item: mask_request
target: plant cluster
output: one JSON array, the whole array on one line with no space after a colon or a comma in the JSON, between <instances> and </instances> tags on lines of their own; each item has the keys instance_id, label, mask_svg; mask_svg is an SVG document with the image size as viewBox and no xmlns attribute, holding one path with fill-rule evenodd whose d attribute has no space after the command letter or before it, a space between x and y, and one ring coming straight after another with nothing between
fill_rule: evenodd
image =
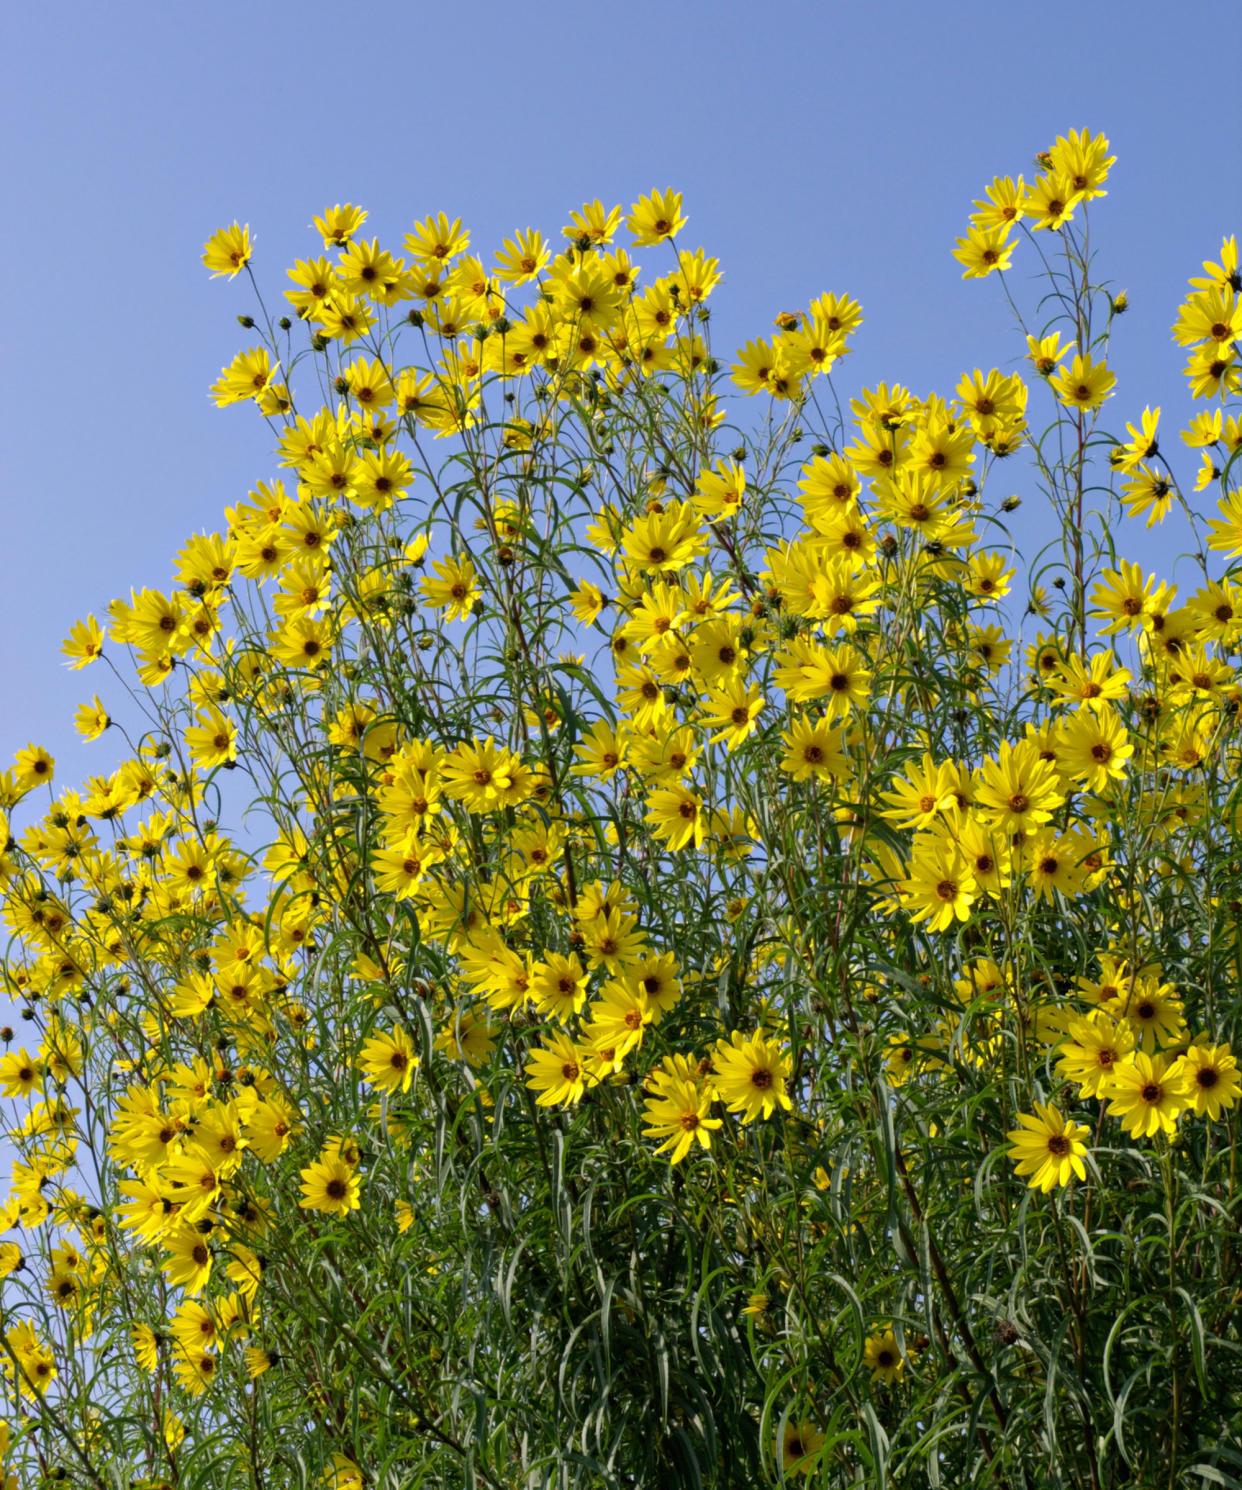
<instances>
[{"instance_id":1,"label":"plant cluster","mask_svg":"<svg viewBox=\"0 0 1242 1490\"><path fill-rule=\"evenodd\" d=\"M629 211L587 202L553 243L525 229L482 258L458 219L427 217L396 252L365 236L366 211L337 205L315 220L324 252L296 263L276 314L253 277L251 233L236 223L206 243L206 268L253 281L252 338L211 389L269 421L279 468L178 553L172 589L138 591L73 627L66 658L111 675L76 717L83 737L125 742L118 766L70 790L33 743L0 780L5 980L23 1018L0 1063L16 1155L0 1253L8 1483L103 1487L577 1487L826 1485L1091 1487L1242 1483L1237 1153L1242 899L1242 525L1237 240L1195 279L1172 327L1200 413L1170 438L1151 407L1112 427L1110 348L1127 300L1096 281L1087 220L1114 160L1086 130L1056 140L1033 180L994 179L955 252L969 279L996 276L1012 306L1025 355L924 398L893 382L842 399L840 373L864 317L849 295L826 293L720 364L709 339L718 261L685 245L682 197L656 190ZM1189 536L1190 588L1144 572L1118 545L1171 515ZM1045 546L1023 565L1009 533L1019 479L1041 496ZM1020 254L1043 278L1030 305L1012 284ZM1188 478L1166 458L1179 444L1201 454Z\"/></svg>"}]
</instances>

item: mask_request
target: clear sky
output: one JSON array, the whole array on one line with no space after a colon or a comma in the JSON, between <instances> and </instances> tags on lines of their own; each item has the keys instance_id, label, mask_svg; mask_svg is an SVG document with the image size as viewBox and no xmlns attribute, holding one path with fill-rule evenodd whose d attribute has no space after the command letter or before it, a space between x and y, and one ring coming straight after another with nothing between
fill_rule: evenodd
<instances>
[{"instance_id":1,"label":"clear sky","mask_svg":"<svg viewBox=\"0 0 1242 1490\"><path fill-rule=\"evenodd\" d=\"M841 380L847 390L887 379L949 394L962 371L1005 363L1020 352L996 283L962 283L950 249L992 174L1028 172L1033 154L1072 126L1107 132L1118 158L1106 200L1093 209L1093 239L1133 306L1119 341L1117 415L1134 418L1148 401L1181 419L1189 407L1169 329L1187 278L1242 221L1237 0L1081 0L847 3L633 0L615 5L536 0L524 6L376 1L364 6L217 0L211 5L73 2L13 7L6 24L2 110L10 187L3 228L6 376L0 585L0 762L33 739L53 750L64 785L116 763L111 739L82 747L72 733L73 708L108 685L100 670L66 672L58 648L73 622L135 586L168 587L173 553L192 532L218 529L223 508L275 470L266 429L250 408L215 409L206 389L247 338L233 317L252 308L245 282L211 281L199 260L204 239L236 217L257 235L256 273L275 298L294 259L321 251L310 218L340 200L368 206L371 228L395 251L414 220L439 209L464 218L486 254L519 225L553 235L585 197L628 203L654 187L679 187L690 218L683 242L720 257L728 279L713 299L715 350L724 354L824 289L857 295L868 317Z\"/></svg>"}]
</instances>

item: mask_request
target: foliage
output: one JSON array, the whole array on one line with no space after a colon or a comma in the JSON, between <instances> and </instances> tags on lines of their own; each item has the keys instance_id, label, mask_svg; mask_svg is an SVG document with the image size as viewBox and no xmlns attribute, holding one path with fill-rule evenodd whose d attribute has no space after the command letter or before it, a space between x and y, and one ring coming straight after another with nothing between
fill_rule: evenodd
<instances>
[{"instance_id":1,"label":"foliage","mask_svg":"<svg viewBox=\"0 0 1242 1490\"><path fill-rule=\"evenodd\" d=\"M681 197L658 191L623 213L587 203L554 246L523 230L484 268L460 222L428 217L396 256L363 236L365 211L337 206L317 220L325 252L290 269L289 315L242 317L255 338L213 386L217 404L253 404L271 424L281 469L182 549L170 593L144 589L74 628L65 655L113 675L77 718L84 737L125 740L116 770L62 790L46 749L21 751L0 790L22 819L1 860L9 985L24 1021L0 1067L18 1153L1 1257L11 1483L105 1486L576 1486L1108 1486L1242 1483L1236 1068L1242 851L1238 792L1242 541L1236 240L1194 281L1174 327L1200 413L1181 436L1203 461L1196 480L1175 474L1149 408L1122 435L1107 423L1110 341L1126 301L1096 282L1086 223L1113 160L1085 131L1056 141L1033 183L996 179L956 251L968 277L999 276L1026 344L1027 372L968 372L949 398L882 384L841 405L836 379L862 309L829 293L719 367L708 339L717 261L684 247ZM1119 551L1129 525L1176 509L1190 533L1196 587L1183 599ZM1007 529L1020 462L1052 520L1022 575ZM250 231L234 223L206 245L207 268L251 275ZM1005 275L1025 254L1046 276L1034 304L1020 306Z\"/></svg>"}]
</instances>

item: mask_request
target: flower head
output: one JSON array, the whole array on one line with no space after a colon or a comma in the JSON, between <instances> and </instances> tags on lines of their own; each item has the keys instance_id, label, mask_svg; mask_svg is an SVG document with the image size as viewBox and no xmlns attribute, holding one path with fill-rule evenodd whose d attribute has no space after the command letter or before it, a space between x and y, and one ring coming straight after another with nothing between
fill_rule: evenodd
<instances>
[{"instance_id":1,"label":"flower head","mask_svg":"<svg viewBox=\"0 0 1242 1490\"><path fill-rule=\"evenodd\" d=\"M1195 1114L1219 1121L1223 1109L1235 1107L1242 1089L1242 1077L1239 1073L1237 1059L1231 1052L1229 1044L1213 1045L1205 1042L1192 1044L1181 1059L1180 1070L1187 1083Z\"/></svg>"},{"instance_id":2,"label":"flower head","mask_svg":"<svg viewBox=\"0 0 1242 1490\"><path fill-rule=\"evenodd\" d=\"M233 279L248 262L253 251L248 225L242 227L235 221L231 227L220 229L204 244L203 263L212 273L212 277L226 276Z\"/></svg>"},{"instance_id":3,"label":"flower head","mask_svg":"<svg viewBox=\"0 0 1242 1490\"><path fill-rule=\"evenodd\" d=\"M360 1178L340 1154L325 1152L310 1166L301 1170L303 1199L299 1203L300 1208L319 1211L338 1216L344 1216L360 1206Z\"/></svg>"},{"instance_id":4,"label":"flower head","mask_svg":"<svg viewBox=\"0 0 1242 1490\"><path fill-rule=\"evenodd\" d=\"M1019 1114L1018 1121L1021 1126L1006 1135L1013 1145L1010 1156L1017 1161L1017 1174L1030 1177L1029 1186L1047 1192L1068 1182L1072 1175L1085 1180L1084 1156L1088 1150L1082 1140L1089 1132L1088 1128L1063 1118L1057 1108L1036 1103L1035 1115Z\"/></svg>"},{"instance_id":5,"label":"flower head","mask_svg":"<svg viewBox=\"0 0 1242 1490\"><path fill-rule=\"evenodd\" d=\"M375 1035L366 1041L358 1059L358 1066L369 1083L389 1093L408 1092L414 1071L419 1063L409 1034L398 1025L390 1034Z\"/></svg>"},{"instance_id":6,"label":"flower head","mask_svg":"<svg viewBox=\"0 0 1242 1490\"><path fill-rule=\"evenodd\" d=\"M1135 1138L1163 1133L1172 1134L1182 1113L1193 1103L1182 1061L1174 1063L1167 1057L1138 1051L1127 1061L1115 1068L1111 1084L1106 1088L1109 1115L1121 1117L1123 1128Z\"/></svg>"},{"instance_id":7,"label":"flower head","mask_svg":"<svg viewBox=\"0 0 1242 1490\"><path fill-rule=\"evenodd\" d=\"M864 1345L864 1365L872 1372L872 1381L892 1385L897 1381L905 1366L905 1361L891 1327L886 1327L870 1335Z\"/></svg>"},{"instance_id":8,"label":"flower head","mask_svg":"<svg viewBox=\"0 0 1242 1490\"><path fill-rule=\"evenodd\" d=\"M716 1090L730 1111L741 1113L743 1122L750 1122L758 1117L769 1118L778 1106L790 1111L792 1103L786 1092L786 1082L790 1072L789 1059L779 1046L760 1031L748 1036L735 1031L728 1041L718 1040L713 1057Z\"/></svg>"}]
</instances>

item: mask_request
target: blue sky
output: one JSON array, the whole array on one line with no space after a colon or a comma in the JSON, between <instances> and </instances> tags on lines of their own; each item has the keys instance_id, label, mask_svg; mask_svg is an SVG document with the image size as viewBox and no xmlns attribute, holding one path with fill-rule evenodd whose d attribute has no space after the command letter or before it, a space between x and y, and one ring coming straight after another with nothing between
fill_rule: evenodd
<instances>
[{"instance_id":1,"label":"blue sky","mask_svg":"<svg viewBox=\"0 0 1242 1490\"><path fill-rule=\"evenodd\" d=\"M1028 171L1033 154L1072 126L1107 132L1118 158L1107 199L1093 213L1093 240L1134 307L1119 332L1117 416L1135 418L1148 401L1181 418L1189 406L1168 329L1188 277L1242 221L1242 179L1235 152L1242 112L1217 63L1237 47L1237 5L1223 0L940 4L682 3L429 5L375 0L366 8L221 0L208 7L118 1L113 6L23 6L9 15L1 107L11 148L3 244L9 371L4 397L6 492L0 507L1 762L32 739L54 751L63 783L115 764L111 739L83 747L72 735L73 708L108 683L100 671L66 672L58 649L72 622L136 585L168 586L172 555L191 533L219 528L223 508L275 470L266 429L249 409L216 410L206 389L246 338L233 318L252 308L245 282L211 281L199 260L204 239L236 217L257 235L256 274L275 299L293 260L320 251L310 218L334 201L362 202L387 246L429 211L462 215L487 253L519 225L553 234L585 197L627 203L656 186L682 189L690 221L683 241L720 257L728 279L715 298L714 345L724 354L824 289L861 298L868 318L841 381L845 392L886 379L948 394L963 371L1010 362L1021 351L996 284L962 282L950 248L991 175ZM1014 491L1034 492L1024 471L1014 471Z\"/></svg>"}]
</instances>

